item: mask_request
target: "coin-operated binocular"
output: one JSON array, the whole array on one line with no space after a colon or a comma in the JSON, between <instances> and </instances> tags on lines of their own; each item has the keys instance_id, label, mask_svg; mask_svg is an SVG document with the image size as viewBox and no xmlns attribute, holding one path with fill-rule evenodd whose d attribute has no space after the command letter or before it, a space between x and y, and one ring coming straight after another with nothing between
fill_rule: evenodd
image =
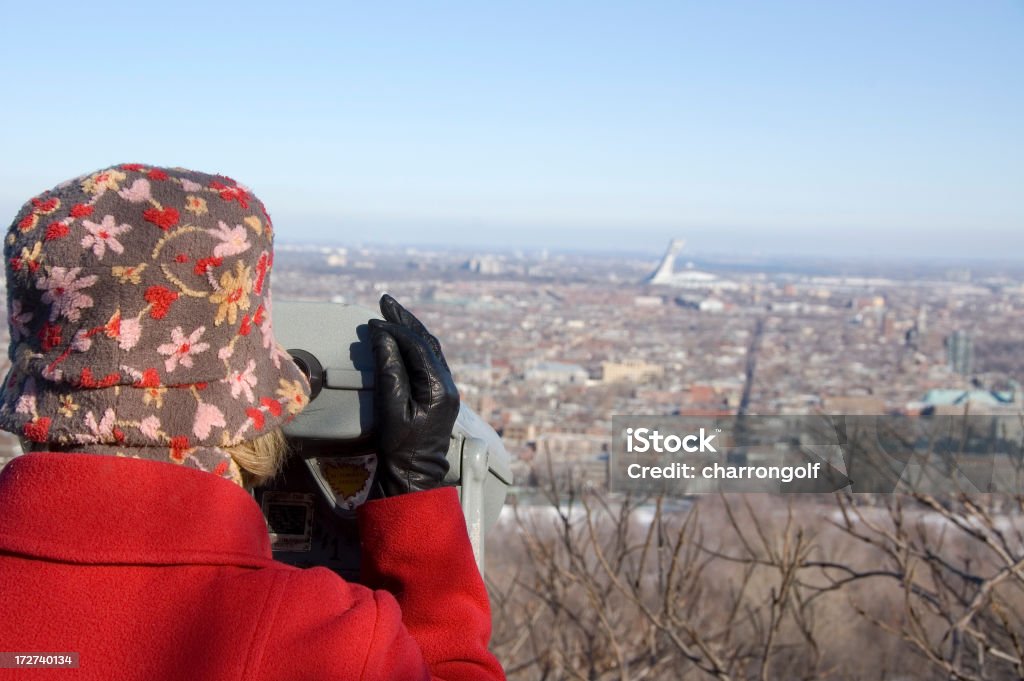
<instances>
[{"instance_id":1,"label":"coin-operated binocular","mask_svg":"<svg viewBox=\"0 0 1024 681\"><path fill-rule=\"evenodd\" d=\"M374 447L374 360L367 321L381 316L370 309L345 304L281 301L275 301L273 315L276 336L308 378L311 386L311 402L284 430L292 452L280 476L254 493L267 521L275 559L298 566L325 566L350 579L359 576L359 541L354 510L369 499L378 465ZM483 570L484 533L496 522L512 479L509 455L497 433L467 406L462 405L451 436L447 457L450 469L444 483L458 487L463 511L478 566Z\"/></svg>"}]
</instances>

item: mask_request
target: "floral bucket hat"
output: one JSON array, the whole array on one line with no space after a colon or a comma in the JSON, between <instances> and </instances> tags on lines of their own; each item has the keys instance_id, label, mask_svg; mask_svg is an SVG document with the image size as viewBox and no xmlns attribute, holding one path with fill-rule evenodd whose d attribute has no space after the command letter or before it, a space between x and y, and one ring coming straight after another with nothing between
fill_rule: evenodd
<instances>
[{"instance_id":1,"label":"floral bucket hat","mask_svg":"<svg viewBox=\"0 0 1024 681\"><path fill-rule=\"evenodd\" d=\"M68 181L30 200L18 214L5 239L11 369L0 390L0 428L63 450L121 454L184 464L230 478L237 474L224 448L253 439L294 417L309 402L307 380L275 339L271 323L270 275L273 259L271 221L262 203L245 187L225 176L125 163Z\"/></svg>"}]
</instances>

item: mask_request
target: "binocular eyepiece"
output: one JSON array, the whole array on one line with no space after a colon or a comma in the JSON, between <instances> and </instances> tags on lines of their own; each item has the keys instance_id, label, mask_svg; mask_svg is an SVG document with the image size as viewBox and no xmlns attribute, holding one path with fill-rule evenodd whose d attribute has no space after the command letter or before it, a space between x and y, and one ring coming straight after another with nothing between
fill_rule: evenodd
<instances>
[{"instance_id":1,"label":"binocular eyepiece","mask_svg":"<svg viewBox=\"0 0 1024 681\"><path fill-rule=\"evenodd\" d=\"M289 349L288 351L293 361L308 380L310 387L310 395L309 399L311 403L319 394L323 388L325 380L325 373L322 365L316 357L311 353L307 351L299 349Z\"/></svg>"}]
</instances>

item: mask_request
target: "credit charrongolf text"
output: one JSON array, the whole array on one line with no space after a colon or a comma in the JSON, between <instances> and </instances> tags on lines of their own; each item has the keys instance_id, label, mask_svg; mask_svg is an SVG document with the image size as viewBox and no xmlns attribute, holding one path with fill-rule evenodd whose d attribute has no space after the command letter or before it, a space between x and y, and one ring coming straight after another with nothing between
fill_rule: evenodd
<instances>
[{"instance_id":1,"label":"credit charrongolf text","mask_svg":"<svg viewBox=\"0 0 1024 681\"><path fill-rule=\"evenodd\" d=\"M776 480L787 483L797 479L816 479L820 473L821 463L809 463L797 466L723 466L717 462L711 465L700 465L700 477L707 479L736 480ZM646 466L634 463L627 466L626 473L630 479L693 479L698 477L698 466L678 462L667 466Z\"/></svg>"}]
</instances>

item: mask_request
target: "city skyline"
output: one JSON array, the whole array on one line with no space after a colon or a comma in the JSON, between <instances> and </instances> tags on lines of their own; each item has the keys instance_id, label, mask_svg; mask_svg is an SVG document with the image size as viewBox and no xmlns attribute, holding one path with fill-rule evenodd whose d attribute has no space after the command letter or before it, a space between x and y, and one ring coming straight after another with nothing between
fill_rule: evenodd
<instances>
[{"instance_id":1,"label":"city skyline","mask_svg":"<svg viewBox=\"0 0 1024 681\"><path fill-rule=\"evenodd\" d=\"M670 240L684 237L688 246L680 257L683 263L689 258L776 260L782 258L893 262L982 263L991 262L1024 264L1024 229L1010 233L982 228L904 232L876 229L813 234L811 230L788 230L689 228L624 229L597 231L576 226L562 229L539 226L489 226L486 221L440 225L429 223L430 228L401 228L390 222L351 220L331 231L320 231L280 224L275 217L281 243L357 247L367 245L472 251L619 254L637 257L659 257Z\"/></svg>"}]
</instances>

